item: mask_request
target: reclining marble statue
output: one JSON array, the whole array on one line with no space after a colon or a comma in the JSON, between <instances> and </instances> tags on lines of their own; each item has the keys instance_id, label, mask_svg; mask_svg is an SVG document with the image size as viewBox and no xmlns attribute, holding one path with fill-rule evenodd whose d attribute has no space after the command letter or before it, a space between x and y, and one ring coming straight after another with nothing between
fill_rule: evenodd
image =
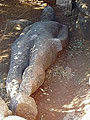
<instances>
[{"instance_id":1,"label":"reclining marble statue","mask_svg":"<svg viewBox=\"0 0 90 120\"><path fill-rule=\"evenodd\" d=\"M52 7L48 6L43 10L43 11L39 22L34 23L26 27L22 32L17 40L12 44L11 49L11 56L10 67L7 78L6 83L6 88L7 92L10 97L11 100L10 105L10 109L20 116L28 119L29 120L34 120L38 112L37 111L37 106L34 99L31 97L29 96L33 93L43 84L45 76L45 70L52 64L56 61L57 56L58 52L62 50L66 45L68 40L68 29L66 25L63 25L58 22L55 21L56 19L55 13Z\"/></svg>"}]
</instances>

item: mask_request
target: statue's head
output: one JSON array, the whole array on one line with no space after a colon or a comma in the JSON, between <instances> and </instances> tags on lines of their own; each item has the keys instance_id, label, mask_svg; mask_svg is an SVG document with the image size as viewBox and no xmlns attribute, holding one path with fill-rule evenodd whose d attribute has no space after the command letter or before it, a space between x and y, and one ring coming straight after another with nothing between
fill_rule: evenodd
<instances>
[{"instance_id":1,"label":"statue's head","mask_svg":"<svg viewBox=\"0 0 90 120\"><path fill-rule=\"evenodd\" d=\"M43 11L41 16L40 19L42 21L54 21L56 17L55 13L53 8L49 6L47 6Z\"/></svg>"}]
</instances>

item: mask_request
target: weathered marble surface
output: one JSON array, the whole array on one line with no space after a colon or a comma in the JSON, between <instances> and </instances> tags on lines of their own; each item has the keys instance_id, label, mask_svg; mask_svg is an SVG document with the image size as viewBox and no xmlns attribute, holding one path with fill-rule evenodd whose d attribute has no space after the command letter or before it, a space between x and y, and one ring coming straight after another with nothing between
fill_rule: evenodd
<instances>
[{"instance_id":1,"label":"weathered marble surface","mask_svg":"<svg viewBox=\"0 0 90 120\"><path fill-rule=\"evenodd\" d=\"M0 97L0 120L27 120L21 117L12 115L12 111L10 111L7 105L4 100ZM25 97L25 99L26 99L26 98ZM32 105L33 105L33 104L32 103ZM35 107L34 108L35 110Z\"/></svg>"},{"instance_id":2,"label":"weathered marble surface","mask_svg":"<svg viewBox=\"0 0 90 120\"><path fill-rule=\"evenodd\" d=\"M49 7L46 7L42 13L40 21L33 24L25 28L16 41L12 44L11 49L11 58L10 67L7 78L6 82L6 86L7 92L9 95L11 99L10 108L18 115L28 119L29 120L34 120L37 114L37 107L33 99L34 98L28 97L34 92L43 84L45 76L45 71L50 65L54 63L57 57L58 52L62 50L65 47L68 40L68 29L66 25L63 25L55 21L55 15L54 11L52 7L48 6ZM24 98L26 98L28 102L26 103L24 100ZM29 114L28 113L27 115L28 111L30 111ZM34 108L33 106L34 104Z\"/></svg>"}]
</instances>

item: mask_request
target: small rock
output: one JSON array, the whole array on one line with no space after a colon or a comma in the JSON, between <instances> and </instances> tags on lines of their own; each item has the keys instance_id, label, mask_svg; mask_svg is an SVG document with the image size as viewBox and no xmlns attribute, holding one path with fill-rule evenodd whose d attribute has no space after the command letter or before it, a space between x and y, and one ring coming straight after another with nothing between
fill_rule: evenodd
<instances>
[{"instance_id":1,"label":"small rock","mask_svg":"<svg viewBox=\"0 0 90 120\"><path fill-rule=\"evenodd\" d=\"M30 97L23 93L19 93L18 95L11 100L10 107L13 111L13 108L15 113L17 116L20 116L27 119L28 120L35 120L36 117L38 112L37 111L37 106L34 99L31 97Z\"/></svg>"},{"instance_id":2,"label":"small rock","mask_svg":"<svg viewBox=\"0 0 90 120\"><path fill-rule=\"evenodd\" d=\"M48 98L47 101L50 101L50 98Z\"/></svg>"},{"instance_id":3,"label":"small rock","mask_svg":"<svg viewBox=\"0 0 90 120\"><path fill-rule=\"evenodd\" d=\"M12 113L8 108L4 100L0 97L0 120L2 120L2 118L9 116L7 115L12 115Z\"/></svg>"},{"instance_id":4,"label":"small rock","mask_svg":"<svg viewBox=\"0 0 90 120\"><path fill-rule=\"evenodd\" d=\"M63 119L64 120L74 120L75 112L71 112L67 114L66 115Z\"/></svg>"},{"instance_id":5,"label":"small rock","mask_svg":"<svg viewBox=\"0 0 90 120\"><path fill-rule=\"evenodd\" d=\"M26 120L28 119L21 118L23 117L15 116L9 116L3 119L4 120Z\"/></svg>"}]
</instances>

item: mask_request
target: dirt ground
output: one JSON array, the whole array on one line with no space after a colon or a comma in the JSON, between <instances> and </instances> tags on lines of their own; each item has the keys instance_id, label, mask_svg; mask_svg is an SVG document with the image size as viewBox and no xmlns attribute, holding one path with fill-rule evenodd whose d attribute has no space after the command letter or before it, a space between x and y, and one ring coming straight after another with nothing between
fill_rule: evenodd
<instances>
[{"instance_id":1,"label":"dirt ground","mask_svg":"<svg viewBox=\"0 0 90 120\"><path fill-rule=\"evenodd\" d=\"M35 99L38 106L38 113L37 120L51 120L49 119L56 120L74 120L74 118L79 117L76 119L78 120L86 115L88 115L87 111L89 110L90 113L90 60L90 41L85 40L82 36L79 29L78 28L77 20L78 12L77 10L74 10L71 16L66 17L63 13L64 13L62 9L60 9L56 6L57 7L54 6L57 18L57 21L68 26L69 30L69 42L66 48L61 52L58 55L57 61L46 71L46 76L44 84L32 95ZM10 56L10 47L13 42L18 36L20 33L20 31L17 31L13 32L13 30L7 31L7 23L9 20L22 19L26 19L31 21L34 22L38 21L41 13L43 9L46 5L43 1L40 0L38 3L27 2L23 4L16 2L18 1L6 0L1 0L0 3L0 95L6 102L8 105L8 100L5 88L5 82L9 68ZM89 120L90 118L90 114L87 119L81 119L84 120Z\"/></svg>"}]
</instances>

